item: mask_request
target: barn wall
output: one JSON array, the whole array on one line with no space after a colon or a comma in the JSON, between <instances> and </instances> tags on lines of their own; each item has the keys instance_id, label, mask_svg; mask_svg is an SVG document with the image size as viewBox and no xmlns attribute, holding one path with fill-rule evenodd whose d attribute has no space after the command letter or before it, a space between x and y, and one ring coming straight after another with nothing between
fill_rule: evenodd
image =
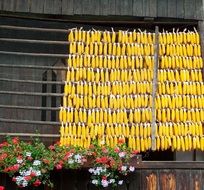
<instances>
[{"instance_id":1,"label":"barn wall","mask_svg":"<svg viewBox=\"0 0 204 190\"><path fill-rule=\"evenodd\" d=\"M196 19L201 20L203 11L202 6L202 0L122 0L124 1L118 0L63 0L1 0L0 7L2 11L9 11L13 12L45 14L54 15L65 15L69 16L78 15L83 15L119 16L124 16L147 17L164 17L175 18Z\"/></svg>"},{"instance_id":2,"label":"barn wall","mask_svg":"<svg viewBox=\"0 0 204 190\"><path fill-rule=\"evenodd\" d=\"M126 179L126 183L119 187L114 189L121 190L204 190L204 183L203 179L204 175L204 169L173 169L137 169L134 173L129 175ZM90 182L90 175L87 170L64 170L62 171L56 171L51 174L52 180L54 183L54 187L52 190L99 190L99 188L94 187ZM7 175L0 174L0 185L5 185L6 189L13 190L17 189L15 185ZM46 187L42 187L38 190L51 190L50 188ZM108 190L113 190L113 188L105 188Z\"/></svg>"}]
</instances>

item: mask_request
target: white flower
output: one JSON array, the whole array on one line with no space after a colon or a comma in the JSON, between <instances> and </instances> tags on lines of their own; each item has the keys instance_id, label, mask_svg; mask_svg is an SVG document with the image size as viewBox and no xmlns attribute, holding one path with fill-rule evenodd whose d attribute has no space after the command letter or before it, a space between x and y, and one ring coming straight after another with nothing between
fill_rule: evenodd
<instances>
[{"instance_id":1,"label":"white flower","mask_svg":"<svg viewBox=\"0 0 204 190\"><path fill-rule=\"evenodd\" d=\"M120 156L121 158L125 156L127 154L124 152L120 152L119 154L119 158Z\"/></svg>"},{"instance_id":2,"label":"white flower","mask_svg":"<svg viewBox=\"0 0 204 190\"><path fill-rule=\"evenodd\" d=\"M77 159L76 162L80 164L81 162L82 164L82 160L81 159Z\"/></svg>"},{"instance_id":3,"label":"white flower","mask_svg":"<svg viewBox=\"0 0 204 190\"><path fill-rule=\"evenodd\" d=\"M73 159L69 159L68 162L69 164L73 164L74 162L74 160Z\"/></svg>"},{"instance_id":4,"label":"white flower","mask_svg":"<svg viewBox=\"0 0 204 190\"><path fill-rule=\"evenodd\" d=\"M76 154L74 157L76 160L81 159L81 155L80 154Z\"/></svg>"},{"instance_id":5,"label":"white flower","mask_svg":"<svg viewBox=\"0 0 204 190\"><path fill-rule=\"evenodd\" d=\"M93 173L95 170L92 168L91 167L88 171L91 173Z\"/></svg>"},{"instance_id":6,"label":"white flower","mask_svg":"<svg viewBox=\"0 0 204 190\"><path fill-rule=\"evenodd\" d=\"M123 184L123 180L119 180L118 183L120 185L122 185Z\"/></svg>"},{"instance_id":7,"label":"white flower","mask_svg":"<svg viewBox=\"0 0 204 190\"><path fill-rule=\"evenodd\" d=\"M103 187L107 187L109 183L108 182L108 181L103 179L101 182L101 183Z\"/></svg>"},{"instance_id":8,"label":"white flower","mask_svg":"<svg viewBox=\"0 0 204 190\"><path fill-rule=\"evenodd\" d=\"M17 163L20 164L24 161L21 159L17 159Z\"/></svg>"},{"instance_id":9,"label":"white flower","mask_svg":"<svg viewBox=\"0 0 204 190\"><path fill-rule=\"evenodd\" d=\"M127 170L127 166L122 166L121 169L122 171L126 171Z\"/></svg>"},{"instance_id":10,"label":"white flower","mask_svg":"<svg viewBox=\"0 0 204 190\"><path fill-rule=\"evenodd\" d=\"M27 170L24 174L25 176L29 176L31 173L30 169L28 172Z\"/></svg>"},{"instance_id":11,"label":"white flower","mask_svg":"<svg viewBox=\"0 0 204 190\"><path fill-rule=\"evenodd\" d=\"M31 156L31 153L30 152L26 152L26 156L29 157Z\"/></svg>"},{"instance_id":12,"label":"white flower","mask_svg":"<svg viewBox=\"0 0 204 190\"><path fill-rule=\"evenodd\" d=\"M25 179L22 184L23 187L25 187L29 184L28 183Z\"/></svg>"},{"instance_id":13,"label":"white flower","mask_svg":"<svg viewBox=\"0 0 204 190\"><path fill-rule=\"evenodd\" d=\"M135 171L135 167L131 166L130 165L129 169L132 173L133 172Z\"/></svg>"},{"instance_id":14,"label":"white flower","mask_svg":"<svg viewBox=\"0 0 204 190\"><path fill-rule=\"evenodd\" d=\"M36 166L40 165L41 163L42 162L38 160L34 160L33 165Z\"/></svg>"},{"instance_id":15,"label":"white flower","mask_svg":"<svg viewBox=\"0 0 204 190\"><path fill-rule=\"evenodd\" d=\"M109 183L115 183L115 179L111 179L110 178Z\"/></svg>"},{"instance_id":16,"label":"white flower","mask_svg":"<svg viewBox=\"0 0 204 190\"><path fill-rule=\"evenodd\" d=\"M98 185L96 184L98 184L98 180L92 180L92 184Z\"/></svg>"},{"instance_id":17,"label":"white flower","mask_svg":"<svg viewBox=\"0 0 204 190\"><path fill-rule=\"evenodd\" d=\"M41 175L41 171L37 171L35 172L36 176L40 176Z\"/></svg>"}]
</instances>

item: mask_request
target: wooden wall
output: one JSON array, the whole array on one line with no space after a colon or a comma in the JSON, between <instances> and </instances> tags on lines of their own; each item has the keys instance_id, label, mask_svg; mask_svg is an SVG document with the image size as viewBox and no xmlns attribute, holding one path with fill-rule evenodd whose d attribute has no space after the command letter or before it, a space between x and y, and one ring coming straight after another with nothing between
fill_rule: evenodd
<instances>
[{"instance_id":1,"label":"wooden wall","mask_svg":"<svg viewBox=\"0 0 204 190\"><path fill-rule=\"evenodd\" d=\"M204 190L204 172L203 163L176 163L169 165L169 163L161 162L160 163L156 162L152 163L151 162L147 163L142 163L143 166L139 166L134 173L125 178L125 184L115 189L118 190ZM99 190L99 189L90 184L90 175L87 170L68 170L56 171L52 172L51 176L54 183L54 187L52 190ZM0 185L4 185L6 188L6 190L15 190L16 188L15 184L11 180L8 176L4 174L0 174ZM51 188L41 187L36 189L43 190L51 190ZM113 190L113 188L108 188L105 190ZM196 167L192 166L196 164ZM183 167L179 166L183 165Z\"/></svg>"},{"instance_id":2,"label":"wooden wall","mask_svg":"<svg viewBox=\"0 0 204 190\"><path fill-rule=\"evenodd\" d=\"M0 7L2 11L20 12L27 13L35 13L55 15L69 15L67 16L77 15L114 16L124 16L147 17L163 17L176 18L195 19L199 20L203 18L202 11L203 13L202 0L0 0Z\"/></svg>"}]
</instances>

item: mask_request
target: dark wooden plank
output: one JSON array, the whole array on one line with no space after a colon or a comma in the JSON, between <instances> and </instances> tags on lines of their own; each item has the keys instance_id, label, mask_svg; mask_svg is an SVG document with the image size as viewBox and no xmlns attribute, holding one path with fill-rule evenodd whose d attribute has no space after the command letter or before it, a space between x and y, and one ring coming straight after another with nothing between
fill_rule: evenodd
<instances>
[{"instance_id":1,"label":"dark wooden plank","mask_svg":"<svg viewBox=\"0 0 204 190\"><path fill-rule=\"evenodd\" d=\"M152 17L157 17L157 0L149 0L150 2L150 9L149 16Z\"/></svg>"},{"instance_id":2,"label":"dark wooden plank","mask_svg":"<svg viewBox=\"0 0 204 190\"><path fill-rule=\"evenodd\" d=\"M170 170L161 170L157 173L159 173L159 185L160 189L171 190L175 190L176 188L176 175L174 171Z\"/></svg>"},{"instance_id":3,"label":"dark wooden plank","mask_svg":"<svg viewBox=\"0 0 204 190\"><path fill-rule=\"evenodd\" d=\"M99 14L102 15L109 15L110 11L109 0L101 0L100 3Z\"/></svg>"},{"instance_id":4,"label":"dark wooden plank","mask_svg":"<svg viewBox=\"0 0 204 190\"><path fill-rule=\"evenodd\" d=\"M177 4L177 0L168 0L168 11L167 9L168 13L168 17L176 17L177 15L177 11L176 4L177 6L176 2Z\"/></svg>"},{"instance_id":5,"label":"dark wooden plank","mask_svg":"<svg viewBox=\"0 0 204 190\"><path fill-rule=\"evenodd\" d=\"M31 1L31 6L30 11L33 13L43 13L44 7L44 0L40 0L36 1Z\"/></svg>"},{"instance_id":6,"label":"dark wooden plank","mask_svg":"<svg viewBox=\"0 0 204 190\"><path fill-rule=\"evenodd\" d=\"M88 188L90 181L90 173L86 170L81 170L81 171L76 173L76 180L77 182L76 187L78 190L80 190L78 189L83 190L81 189L86 190L90 189Z\"/></svg>"},{"instance_id":7,"label":"dark wooden plank","mask_svg":"<svg viewBox=\"0 0 204 190\"><path fill-rule=\"evenodd\" d=\"M185 13L184 11L184 17L187 19L193 19L194 18L195 10L195 1L197 0L185 0L184 5L184 9Z\"/></svg>"},{"instance_id":8,"label":"dark wooden plank","mask_svg":"<svg viewBox=\"0 0 204 190\"><path fill-rule=\"evenodd\" d=\"M89 14L92 15L99 15L99 11L100 1L98 0L89 0L89 8L90 6Z\"/></svg>"},{"instance_id":9,"label":"dark wooden plank","mask_svg":"<svg viewBox=\"0 0 204 190\"><path fill-rule=\"evenodd\" d=\"M6 11L15 11L15 0L3 0L3 10Z\"/></svg>"},{"instance_id":10,"label":"dark wooden plank","mask_svg":"<svg viewBox=\"0 0 204 190\"><path fill-rule=\"evenodd\" d=\"M191 170L191 179L193 179L189 181L191 181L191 187L189 188L196 190L204 189L202 187L202 175L201 170Z\"/></svg>"},{"instance_id":11,"label":"dark wooden plank","mask_svg":"<svg viewBox=\"0 0 204 190\"><path fill-rule=\"evenodd\" d=\"M122 5L121 14L125 16L127 15L131 15L132 17L133 11L133 0L125 0L120 2L122 2Z\"/></svg>"},{"instance_id":12,"label":"dark wooden plank","mask_svg":"<svg viewBox=\"0 0 204 190\"><path fill-rule=\"evenodd\" d=\"M141 189L148 190L157 190L158 182L159 178L158 176L158 172L155 170L143 170L141 176Z\"/></svg>"},{"instance_id":13,"label":"dark wooden plank","mask_svg":"<svg viewBox=\"0 0 204 190\"><path fill-rule=\"evenodd\" d=\"M143 171L139 170L136 169L136 171L134 173L130 174L128 179L129 181L129 190L141 190L141 181L142 183L141 178L141 172Z\"/></svg>"},{"instance_id":14,"label":"dark wooden plank","mask_svg":"<svg viewBox=\"0 0 204 190\"><path fill-rule=\"evenodd\" d=\"M61 14L62 7L62 3L61 0L60 1L58 0L45 0L44 5L44 13L47 14Z\"/></svg>"},{"instance_id":15,"label":"dark wooden plank","mask_svg":"<svg viewBox=\"0 0 204 190\"><path fill-rule=\"evenodd\" d=\"M89 14L91 8L89 4L89 0L83 0L81 6L82 6L82 10L81 14L85 15Z\"/></svg>"},{"instance_id":16,"label":"dark wooden plank","mask_svg":"<svg viewBox=\"0 0 204 190\"><path fill-rule=\"evenodd\" d=\"M201 188L203 190L204 188L204 179L203 181L204 177L204 170L201 170L201 180L202 178L201 183L202 181Z\"/></svg>"},{"instance_id":17,"label":"dark wooden plank","mask_svg":"<svg viewBox=\"0 0 204 190\"><path fill-rule=\"evenodd\" d=\"M109 0L109 15L115 15L116 13L116 0Z\"/></svg>"},{"instance_id":18,"label":"dark wooden plank","mask_svg":"<svg viewBox=\"0 0 204 190\"><path fill-rule=\"evenodd\" d=\"M77 180L77 173L80 171L76 170L64 170L63 173L61 180L60 187L61 185L61 190L77 190L81 190L80 188L78 189L77 186L78 185Z\"/></svg>"},{"instance_id":19,"label":"dark wooden plank","mask_svg":"<svg viewBox=\"0 0 204 190\"><path fill-rule=\"evenodd\" d=\"M84 3L84 1L82 0L76 0L78 1L74 1L74 15L81 15L83 10L82 7L82 3Z\"/></svg>"},{"instance_id":20,"label":"dark wooden plank","mask_svg":"<svg viewBox=\"0 0 204 190\"><path fill-rule=\"evenodd\" d=\"M51 14L52 13L54 8L54 4L52 0L44 0L44 14Z\"/></svg>"},{"instance_id":21,"label":"dark wooden plank","mask_svg":"<svg viewBox=\"0 0 204 190\"><path fill-rule=\"evenodd\" d=\"M29 12L30 10L30 0L16 0L16 11L19 12Z\"/></svg>"},{"instance_id":22,"label":"dark wooden plank","mask_svg":"<svg viewBox=\"0 0 204 190\"><path fill-rule=\"evenodd\" d=\"M185 160L185 164L183 161L173 161L175 162L169 161L145 161L141 162L139 165L135 166L140 169L163 169L167 168L172 169L204 169L204 164L203 160L202 162L196 161L198 162L188 161L190 162L186 161Z\"/></svg>"},{"instance_id":23,"label":"dark wooden plank","mask_svg":"<svg viewBox=\"0 0 204 190\"><path fill-rule=\"evenodd\" d=\"M184 0L177 0L176 5L177 18L184 18L184 12L185 14L184 7Z\"/></svg>"},{"instance_id":24,"label":"dark wooden plank","mask_svg":"<svg viewBox=\"0 0 204 190\"><path fill-rule=\"evenodd\" d=\"M83 11L83 15L99 15L99 2L101 1L89 0L83 0L83 5L82 3L83 9L82 7Z\"/></svg>"},{"instance_id":25,"label":"dark wooden plank","mask_svg":"<svg viewBox=\"0 0 204 190\"><path fill-rule=\"evenodd\" d=\"M2 173L0 173L0 185L5 186L6 182L6 174Z\"/></svg>"},{"instance_id":26,"label":"dark wooden plank","mask_svg":"<svg viewBox=\"0 0 204 190\"><path fill-rule=\"evenodd\" d=\"M158 14L158 17L167 17L168 4L168 0L158 0L158 5L157 3L158 7L157 11L158 10L157 16Z\"/></svg>"},{"instance_id":27,"label":"dark wooden plank","mask_svg":"<svg viewBox=\"0 0 204 190\"><path fill-rule=\"evenodd\" d=\"M191 173L190 175L191 170L175 170L176 174L176 181L178 181L178 183L176 185L176 190L190 190L191 188L190 189L191 179Z\"/></svg>"},{"instance_id":28,"label":"dark wooden plank","mask_svg":"<svg viewBox=\"0 0 204 190\"><path fill-rule=\"evenodd\" d=\"M1 0L0 3L0 9L3 10L3 2L5 1Z\"/></svg>"},{"instance_id":29,"label":"dark wooden plank","mask_svg":"<svg viewBox=\"0 0 204 190\"><path fill-rule=\"evenodd\" d=\"M115 12L116 10L115 15L121 15L123 7L122 9L122 1L120 0L115 0Z\"/></svg>"},{"instance_id":30,"label":"dark wooden plank","mask_svg":"<svg viewBox=\"0 0 204 190\"><path fill-rule=\"evenodd\" d=\"M139 0L133 0L133 16L143 16L143 1Z\"/></svg>"},{"instance_id":31,"label":"dark wooden plank","mask_svg":"<svg viewBox=\"0 0 204 190\"><path fill-rule=\"evenodd\" d=\"M74 5L75 1L73 0L62 0L62 14L65 15L73 15Z\"/></svg>"},{"instance_id":32,"label":"dark wooden plank","mask_svg":"<svg viewBox=\"0 0 204 190\"><path fill-rule=\"evenodd\" d=\"M143 16L147 16L147 18L150 14L150 1L148 0L143 0Z\"/></svg>"},{"instance_id":33,"label":"dark wooden plank","mask_svg":"<svg viewBox=\"0 0 204 190\"><path fill-rule=\"evenodd\" d=\"M201 0L196 0L195 4L195 8L196 14L195 12L194 18L200 20L202 19L202 21L204 17L203 8L204 4L203 6L203 1Z\"/></svg>"}]
</instances>

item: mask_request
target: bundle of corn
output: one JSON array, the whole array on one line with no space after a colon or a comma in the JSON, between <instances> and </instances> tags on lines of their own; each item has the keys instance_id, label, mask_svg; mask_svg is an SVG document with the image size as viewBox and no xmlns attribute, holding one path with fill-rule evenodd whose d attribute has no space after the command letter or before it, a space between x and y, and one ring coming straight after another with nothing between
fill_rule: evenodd
<instances>
[{"instance_id":1,"label":"bundle of corn","mask_svg":"<svg viewBox=\"0 0 204 190\"><path fill-rule=\"evenodd\" d=\"M152 105L152 86L154 59L154 48L155 34L135 30L130 32L120 30L117 32L111 31L85 31L81 29L76 29L69 31L68 40L70 42L69 51L69 56L67 60L68 67L64 90L63 104L60 110L59 118L62 125L60 129L61 138L60 139L61 145L70 145L81 146L87 148L93 139L97 140L101 144L105 143L113 148L116 145L119 139L125 140L130 148L134 150L145 151L151 148L151 127L152 113L151 109Z\"/></svg>"},{"instance_id":2,"label":"bundle of corn","mask_svg":"<svg viewBox=\"0 0 204 190\"><path fill-rule=\"evenodd\" d=\"M198 32L195 30L194 32L190 31L186 32L185 30L182 32L164 32L159 34L159 48L160 60L158 74L158 88L156 100L156 116L157 118L156 143L157 150L165 150L169 148L179 151L180 150L184 151L196 149L204 150L203 122L204 120L204 86L202 73L203 63L201 56L200 38Z\"/></svg>"}]
</instances>

